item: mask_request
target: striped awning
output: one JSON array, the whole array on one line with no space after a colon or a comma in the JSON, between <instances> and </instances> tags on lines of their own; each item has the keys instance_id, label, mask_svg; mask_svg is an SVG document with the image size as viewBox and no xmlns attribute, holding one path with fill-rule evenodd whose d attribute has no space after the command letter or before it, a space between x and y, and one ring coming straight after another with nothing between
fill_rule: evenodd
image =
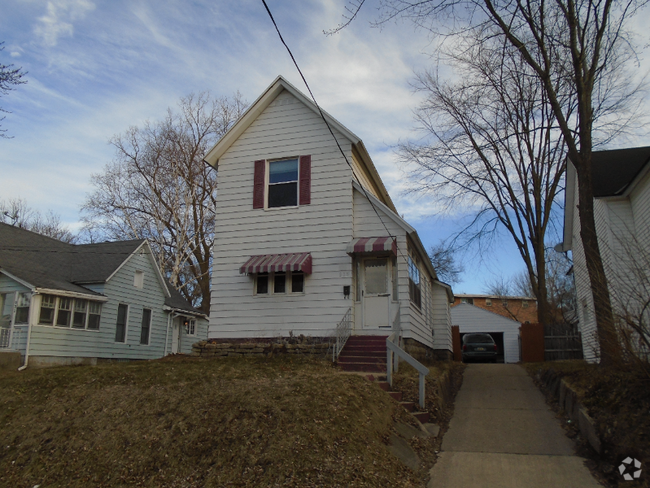
<instances>
[{"instance_id":1,"label":"striped awning","mask_svg":"<svg viewBox=\"0 0 650 488\"><path fill-rule=\"evenodd\" d=\"M346 251L348 254L371 253L378 253L389 252L395 255L397 254L396 238L388 236L386 237L378 237L358 238L351 241L347 246Z\"/></svg>"},{"instance_id":2,"label":"striped awning","mask_svg":"<svg viewBox=\"0 0 650 488\"><path fill-rule=\"evenodd\" d=\"M291 253L289 254L272 254L251 256L240 268L240 274L249 274L275 272L302 272L306 274L311 274L312 270L312 259L310 253Z\"/></svg>"}]
</instances>

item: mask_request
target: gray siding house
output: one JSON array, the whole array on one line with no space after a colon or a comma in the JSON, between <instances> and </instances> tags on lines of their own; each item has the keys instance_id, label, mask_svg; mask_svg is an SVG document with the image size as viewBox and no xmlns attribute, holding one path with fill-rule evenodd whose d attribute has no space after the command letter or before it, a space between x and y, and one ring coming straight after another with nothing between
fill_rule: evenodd
<instances>
[{"instance_id":1,"label":"gray siding house","mask_svg":"<svg viewBox=\"0 0 650 488\"><path fill-rule=\"evenodd\" d=\"M439 281L415 229L399 216L361 140L334 118L324 113L335 139L315 104L283 78L278 77L206 156L205 160L219 171L219 189L217 197L217 236L215 240L209 337L219 339L273 338L301 334L315 338L332 337L339 323L350 322L353 335L389 335L394 327L401 327L407 350L418 349L449 358L452 350L449 304L454 301L451 287Z\"/></svg>"},{"instance_id":2,"label":"gray siding house","mask_svg":"<svg viewBox=\"0 0 650 488\"><path fill-rule=\"evenodd\" d=\"M594 199L594 211L599 246L607 278L612 305L619 327L628 334L633 348L650 358L650 350L646 342L625 323L629 321L644 325L646 341L648 337L647 325L650 319L648 308L650 297L650 147L634 148L593 152L592 179ZM566 251L572 251L574 276L577 295L577 313L582 336L584 359L593 362L598 361L599 349L593 299L580 232L580 224L578 212L578 188L575 170L569 159L567 166L563 244L557 248Z\"/></svg>"},{"instance_id":3,"label":"gray siding house","mask_svg":"<svg viewBox=\"0 0 650 488\"><path fill-rule=\"evenodd\" d=\"M21 351L25 365L36 366L63 364L95 363L99 359L122 360L159 358L171 353L191 353L191 344L207 336L207 317L188 303L160 274L147 240L137 240L81 245L68 244L0 222L0 350Z\"/></svg>"}]
</instances>

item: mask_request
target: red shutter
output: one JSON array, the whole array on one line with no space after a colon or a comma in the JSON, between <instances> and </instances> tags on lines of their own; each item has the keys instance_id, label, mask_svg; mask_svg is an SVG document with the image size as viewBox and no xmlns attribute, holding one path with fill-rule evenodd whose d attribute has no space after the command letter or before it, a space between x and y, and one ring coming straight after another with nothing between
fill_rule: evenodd
<instances>
[{"instance_id":1,"label":"red shutter","mask_svg":"<svg viewBox=\"0 0 650 488\"><path fill-rule=\"evenodd\" d=\"M306 205L311 203L311 155L305 156L300 156L300 167L299 196L299 205Z\"/></svg>"},{"instance_id":2,"label":"red shutter","mask_svg":"<svg viewBox=\"0 0 650 488\"><path fill-rule=\"evenodd\" d=\"M259 160L254 162L254 184L253 205L253 209L264 208L265 182L265 172L266 160Z\"/></svg>"}]
</instances>

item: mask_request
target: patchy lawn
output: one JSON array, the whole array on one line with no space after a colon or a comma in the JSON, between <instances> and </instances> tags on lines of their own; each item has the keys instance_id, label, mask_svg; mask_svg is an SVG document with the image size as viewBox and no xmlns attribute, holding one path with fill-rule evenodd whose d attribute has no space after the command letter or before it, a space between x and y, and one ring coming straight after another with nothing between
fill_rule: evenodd
<instances>
[{"instance_id":1,"label":"patchy lawn","mask_svg":"<svg viewBox=\"0 0 650 488\"><path fill-rule=\"evenodd\" d=\"M157 361L29 370L22 372L0 372L0 486L23 487L124 487L310 486L365 486L400 487L425 486L421 473L413 473L388 452L386 443L392 427L397 405L382 390L359 376L343 374L326 362L298 357L228 358L217 360L199 360L192 358L171 358Z\"/></svg>"},{"instance_id":2,"label":"patchy lawn","mask_svg":"<svg viewBox=\"0 0 650 488\"><path fill-rule=\"evenodd\" d=\"M532 376L543 373L546 369L554 369L578 394L579 400L587 409L590 416L595 420L603 446L603 452L601 456L582 445L584 453L592 459L592 467L599 471L611 486L641 486L650 486L650 377L642 369L631 367L625 370L604 367L580 361L559 361L557 362L535 363L524 364L526 368ZM642 462L644 472L641 481L627 482L622 479L617 469L623 459L629 456ZM577 430L569 433L573 436L577 435Z\"/></svg>"}]
</instances>

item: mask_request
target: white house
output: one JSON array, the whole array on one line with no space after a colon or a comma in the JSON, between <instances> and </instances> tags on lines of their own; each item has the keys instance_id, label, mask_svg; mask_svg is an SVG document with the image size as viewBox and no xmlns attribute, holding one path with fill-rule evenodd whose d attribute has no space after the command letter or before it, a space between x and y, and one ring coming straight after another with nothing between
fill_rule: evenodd
<instances>
[{"instance_id":1,"label":"white house","mask_svg":"<svg viewBox=\"0 0 650 488\"><path fill-rule=\"evenodd\" d=\"M508 363L515 363L520 360L519 339L521 323L498 314L467 303L462 303L451 308L451 313L452 325L459 326L459 331L462 336L467 333L487 333L491 335L497 344L499 356L503 356L503 362Z\"/></svg>"},{"instance_id":2,"label":"white house","mask_svg":"<svg viewBox=\"0 0 650 488\"><path fill-rule=\"evenodd\" d=\"M594 152L592 170L595 218L599 245L607 278L613 308L620 327L624 327L625 318L638 322L642 320L645 324L647 337L648 312L641 312L650 297L650 147L635 148ZM597 361L599 352L593 300L580 233L580 225L578 211L578 190L576 173L572 163L568 160L566 184L563 243L559 248L564 251L572 250L574 275L577 294L577 310L582 336L584 358L590 361ZM648 349L638 335L633 335L634 347L648 355Z\"/></svg>"},{"instance_id":3,"label":"white house","mask_svg":"<svg viewBox=\"0 0 650 488\"><path fill-rule=\"evenodd\" d=\"M0 351L19 351L26 366L42 366L64 364L93 364L100 360L156 359L170 353L191 353L192 343L207 338L207 317L188 303L160 274L148 242L143 239L82 245L68 244L0 222Z\"/></svg>"},{"instance_id":4,"label":"white house","mask_svg":"<svg viewBox=\"0 0 650 488\"><path fill-rule=\"evenodd\" d=\"M315 104L284 79L278 76L204 159L219 172L209 337L221 339L270 338L301 334L315 338L332 337L338 323L350 317L353 335L388 335L395 324L401 326L407 349L434 352L441 357L452 357L449 303L454 302L451 287L439 281L415 230L399 216L361 140L326 112L322 118Z\"/></svg>"}]
</instances>

